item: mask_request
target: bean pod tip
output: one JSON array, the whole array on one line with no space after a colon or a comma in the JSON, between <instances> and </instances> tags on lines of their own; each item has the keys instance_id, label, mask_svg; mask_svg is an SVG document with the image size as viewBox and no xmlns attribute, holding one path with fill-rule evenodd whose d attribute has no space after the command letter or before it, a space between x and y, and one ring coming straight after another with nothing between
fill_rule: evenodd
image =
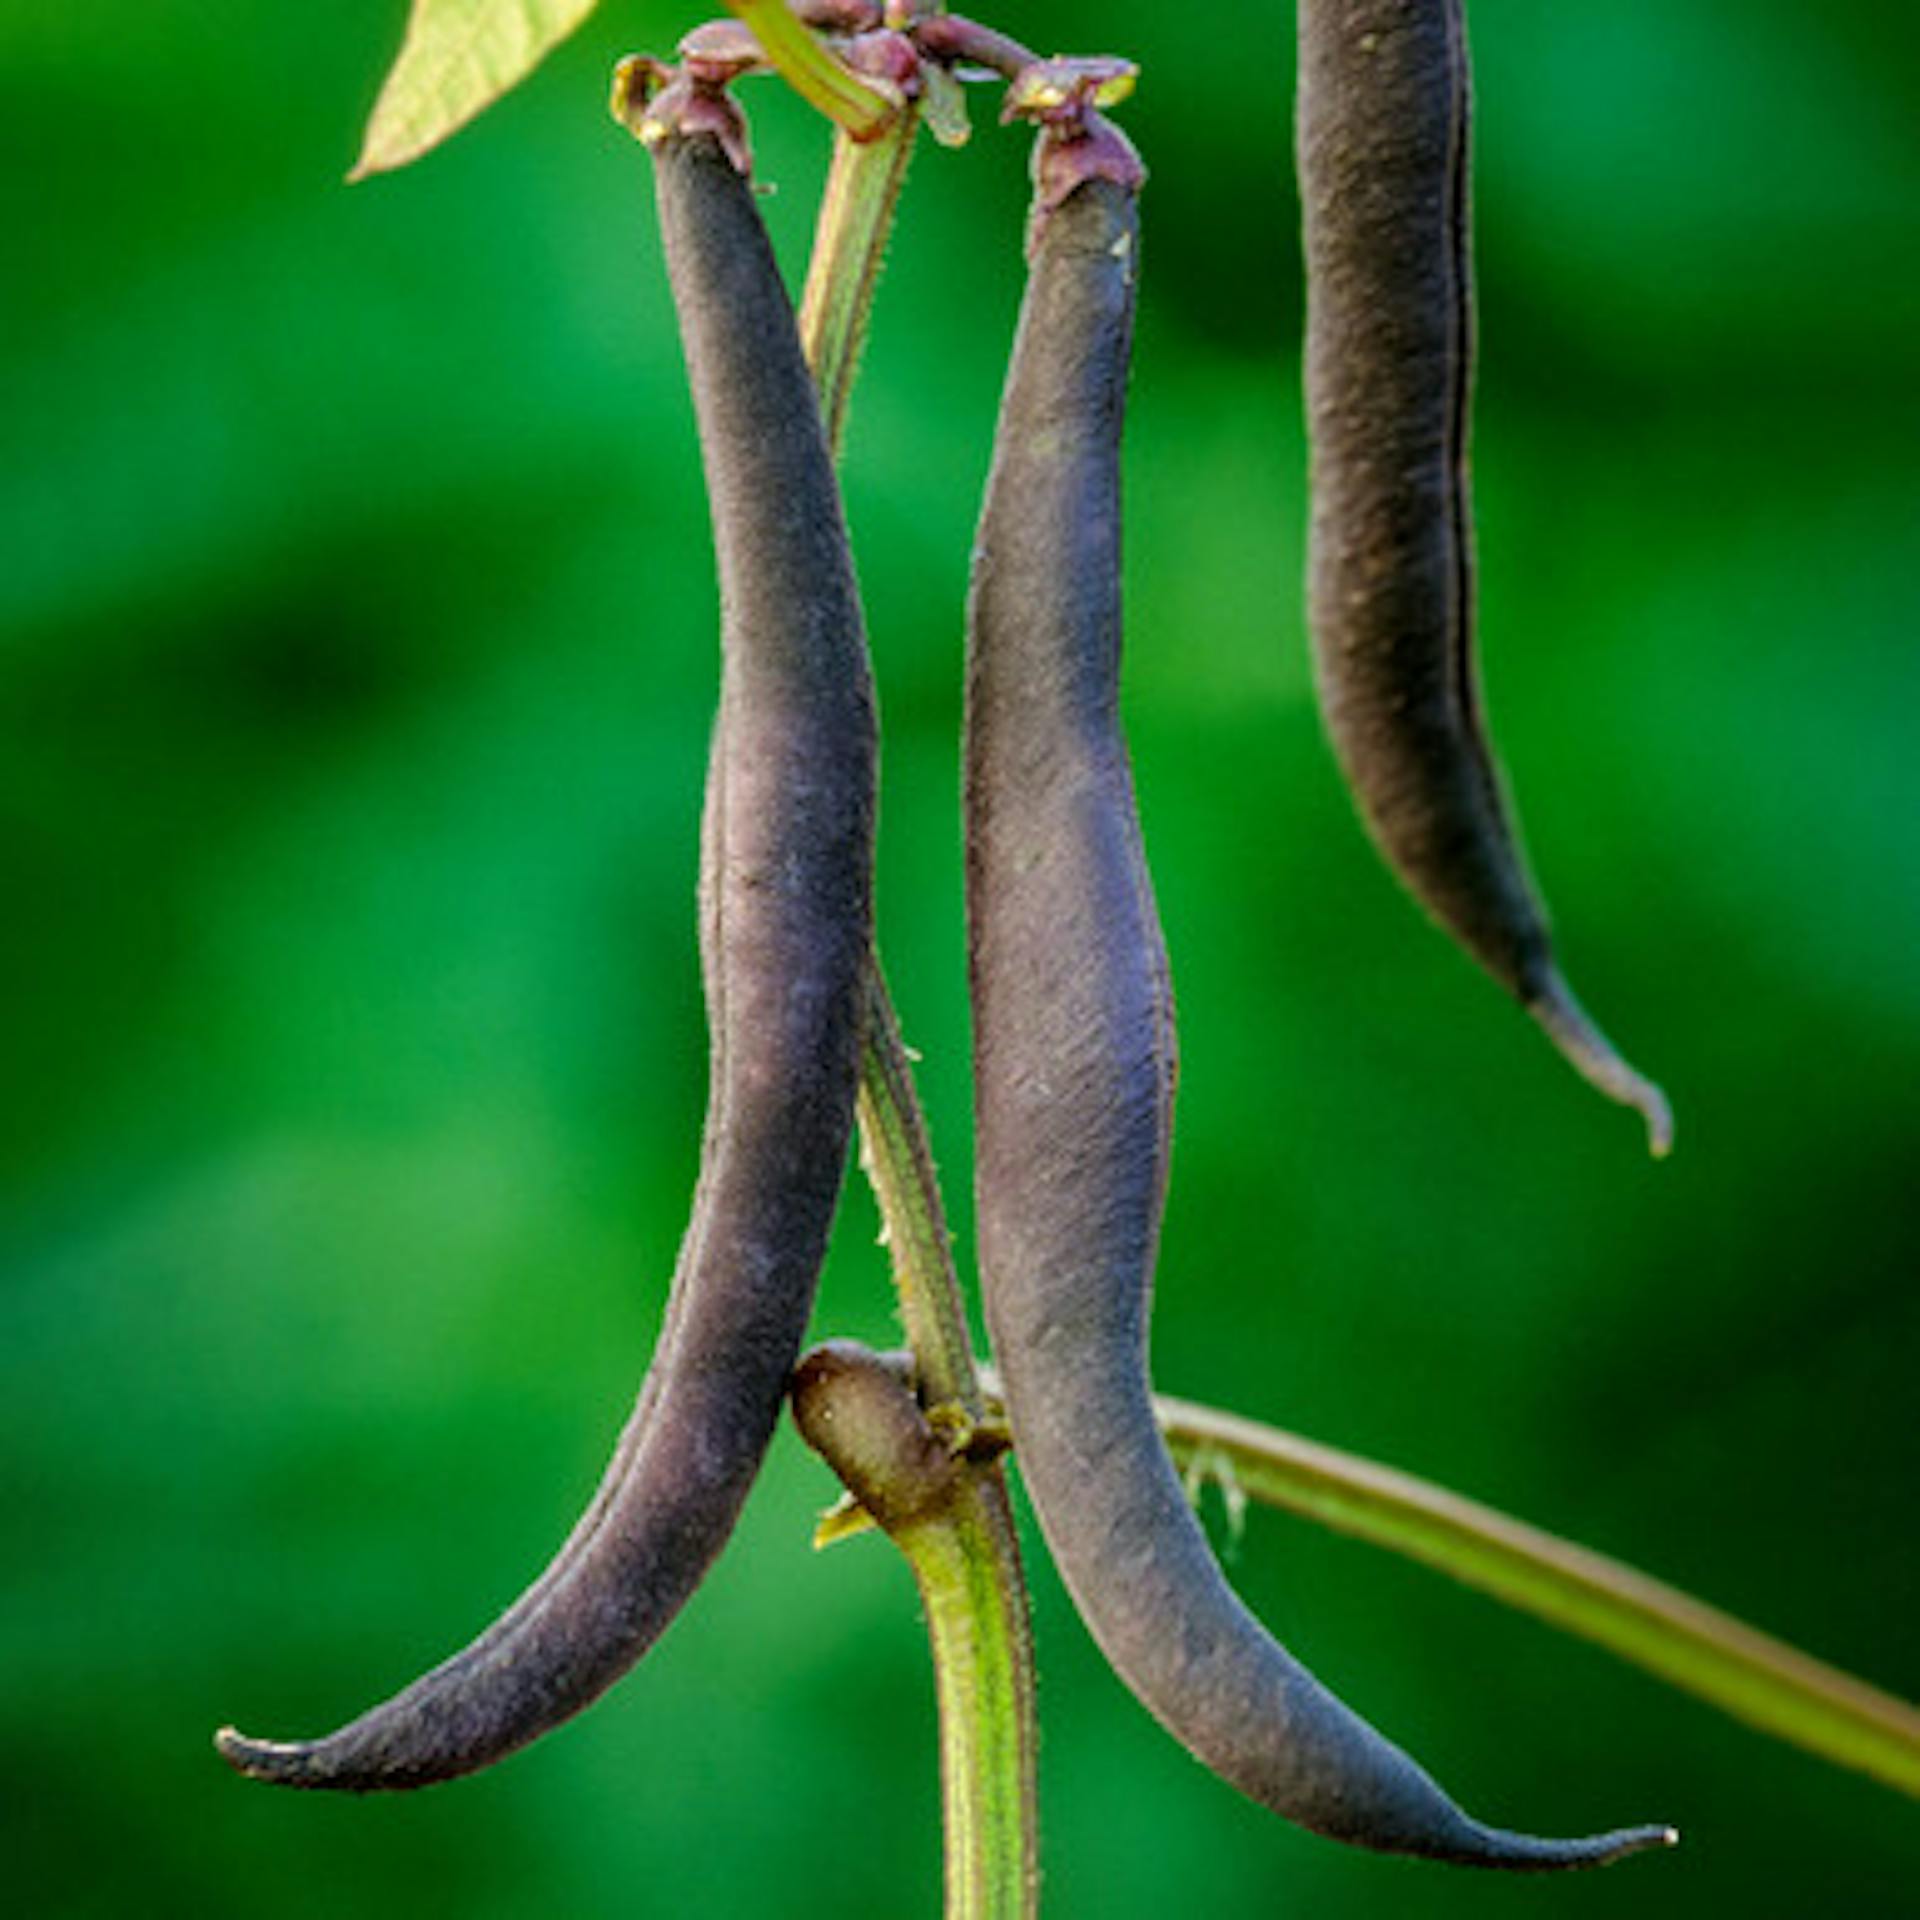
<instances>
[{"instance_id":1,"label":"bean pod tip","mask_svg":"<svg viewBox=\"0 0 1920 1920\"><path fill-rule=\"evenodd\" d=\"M1657 1159L1665 1159L1673 1149L1674 1125L1671 1106L1661 1087L1632 1068L1590 1017L1556 969L1551 971L1526 996L1527 1009L1568 1062L1598 1091L1640 1113L1646 1124L1650 1154Z\"/></svg>"},{"instance_id":2,"label":"bean pod tip","mask_svg":"<svg viewBox=\"0 0 1920 1920\"><path fill-rule=\"evenodd\" d=\"M1580 1871L1607 1867L1640 1853L1669 1850L1679 1845L1680 1831L1671 1825L1656 1823L1617 1830L1579 1840L1545 1840L1495 1829L1479 1828L1477 1837L1484 1845L1462 1853L1442 1856L1458 1864L1489 1866L1522 1873Z\"/></svg>"},{"instance_id":3,"label":"bean pod tip","mask_svg":"<svg viewBox=\"0 0 1920 1920\"><path fill-rule=\"evenodd\" d=\"M213 1736L213 1743L221 1758L237 1772L247 1777L277 1784L303 1785L304 1761L312 1743L268 1741L247 1736L231 1725L219 1728Z\"/></svg>"}]
</instances>

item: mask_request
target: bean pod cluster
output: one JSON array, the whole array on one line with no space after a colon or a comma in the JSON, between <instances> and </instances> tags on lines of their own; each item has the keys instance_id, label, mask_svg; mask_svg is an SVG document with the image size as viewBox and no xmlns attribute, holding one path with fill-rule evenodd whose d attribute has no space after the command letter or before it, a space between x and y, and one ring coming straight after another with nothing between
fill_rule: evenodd
<instances>
[{"instance_id":1,"label":"bean pod cluster","mask_svg":"<svg viewBox=\"0 0 1920 1920\"><path fill-rule=\"evenodd\" d=\"M1047 1543L1089 1631L1141 1703L1221 1778L1286 1818L1346 1843L1477 1866L1537 1870L1592 1866L1672 1838L1658 1826L1552 1841L1481 1825L1293 1658L1238 1600L1213 1557L1157 1432L1148 1367L1148 1321L1170 1158L1176 1074L1174 1001L1121 720L1121 448L1140 257L1140 160L1103 112L1131 83L1124 62L1042 61L953 15L935 14L882 49L897 73L923 54L1005 68L1011 114L1038 124L1027 281L978 529L967 614L964 820L981 1284L1016 1457ZM853 1490L890 1532L914 1525L972 1465L935 1444L901 1375L846 1347L799 1356L849 1145L870 963L876 719L853 562L813 384L749 182L749 143L726 84L757 61L735 28L696 35L682 69L629 63L622 111L652 153L659 215L702 447L720 581L722 678L704 809L699 925L712 1054L701 1172L659 1342L633 1413L592 1503L545 1573L465 1650L327 1738L292 1743L219 1736L240 1770L283 1785L360 1790L417 1787L487 1766L588 1704L659 1638L725 1545L791 1384L802 1429L843 1456ZM1310 284L1308 386L1314 439L1313 628L1329 728L1373 831L1410 886L1603 1088L1644 1108L1659 1141L1665 1106L1586 1023L1554 967L1482 725L1470 648L1465 428L1470 359L1465 44L1458 0L1302 0L1300 149ZM847 0L826 24L870 34L879 17Z\"/></svg>"}]
</instances>

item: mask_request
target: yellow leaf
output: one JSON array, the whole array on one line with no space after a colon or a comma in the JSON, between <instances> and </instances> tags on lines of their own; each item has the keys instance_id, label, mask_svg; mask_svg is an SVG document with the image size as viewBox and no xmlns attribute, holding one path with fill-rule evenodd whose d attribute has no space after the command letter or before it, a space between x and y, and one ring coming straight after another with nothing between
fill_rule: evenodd
<instances>
[{"instance_id":1,"label":"yellow leaf","mask_svg":"<svg viewBox=\"0 0 1920 1920\"><path fill-rule=\"evenodd\" d=\"M349 177L354 180L402 166L427 153L512 88L592 12L598 0L414 0L404 42L374 108L360 157Z\"/></svg>"}]
</instances>

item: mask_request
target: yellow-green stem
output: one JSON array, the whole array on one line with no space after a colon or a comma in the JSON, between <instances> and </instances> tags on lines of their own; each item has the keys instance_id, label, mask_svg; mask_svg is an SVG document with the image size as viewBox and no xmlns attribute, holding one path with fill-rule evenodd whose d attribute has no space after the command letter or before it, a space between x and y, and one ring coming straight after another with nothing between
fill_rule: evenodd
<instances>
[{"instance_id":1,"label":"yellow-green stem","mask_svg":"<svg viewBox=\"0 0 1920 1920\"><path fill-rule=\"evenodd\" d=\"M948 1920L1031 1920L1037 1912L1037 1731L1030 1618L1011 1503L998 1465L968 1465L954 1498L939 1515L897 1536L924 1599L939 1707ZM876 952L870 960L858 1106L862 1161L877 1197L921 1397L962 1444L984 1407L928 1137L908 1055ZM801 312L802 343L822 396L823 416L836 457L880 265L920 120L911 107L874 141L837 134Z\"/></svg>"},{"instance_id":2,"label":"yellow-green stem","mask_svg":"<svg viewBox=\"0 0 1920 1920\"><path fill-rule=\"evenodd\" d=\"M1171 1453L1182 1467L1234 1484L1247 1495L1404 1554L1608 1649L1756 1727L1920 1798L1920 1711L1628 1566L1420 1479L1269 1426L1159 1395L1155 1408Z\"/></svg>"},{"instance_id":3,"label":"yellow-green stem","mask_svg":"<svg viewBox=\"0 0 1920 1920\"><path fill-rule=\"evenodd\" d=\"M918 109L910 108L879 138L863 143L843 134L836 137L816 229L816 240L800 311L801 338L819 351L813 361L830 446L837 454L843 439L848 400L857 370L884 248L919 129Z\"/></svg>"},{"instance_id":4,"label":"yellow-green stem","mask_svg":"<svg viewBox=\"0 0 1920 1920\"><path fill-rule=\"evenodd\" d=\"M894 90L853 73L795 16L786 0L728 0L729 9L752 31L768 61L796 92L858 142L877 138L901 111L901 102Z\"/></svg>"},{"instance_id":5,"label":"yellow-green stem","mask_svg":"<svg viewBox=\"0 0 1920 1920\"><path fill-rule=\"evenodd\" d=\"M863 1166L875 1193L885 1228L901 1313L923 1397L929 1405L953 1407L977 1422L983 1405L932 1156L906 1050L876 952L868 972L861 1080L857 1105Z\"/></svg>"},{"instance_id":6,"label":"yellow-green stem","mask_svg":"<svg viewBox=\"0 0 1920 1920\"><path fill-rule=\"evenodd\" d=\"M936 1520L894 1534L922 1595L935 1671L941 1734L941 1771L945 1812L947 1920L1012 1920L1037 1913L1034 1746L1030 1710L1034 1689L1030 1630L1010 1509L1000 1471L995 1467L968 1471L947 1510Z\"/></svg>"},{"instance_id":7,"label":"yellow-green stem","mask_svg":"<svg viewBox=\"0 0 1920 1920\"><path fill-rule=\"evenodd\" d=\"M905 1328L925 1400L977 1417L982 1403L929 1140L908 1054L876 951L869 970L858 1111L864 1165L881 1211ZM918 112L910 109L876 141L863 144L836 135L800 312L801 342L821 395L823 422L836 460L843 444L848 404L883 256L919 127Z\"/></svg>"}]
</instances>

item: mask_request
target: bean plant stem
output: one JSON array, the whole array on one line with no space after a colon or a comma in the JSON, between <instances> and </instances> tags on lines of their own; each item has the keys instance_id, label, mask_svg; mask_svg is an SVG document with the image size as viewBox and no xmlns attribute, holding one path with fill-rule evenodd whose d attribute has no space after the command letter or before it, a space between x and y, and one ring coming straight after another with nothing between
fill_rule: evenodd
<instances>
[{"instance_id":1,"label":"bean plant stem","mask_svg":"<svg viewBox=\"0 0 1920 1920\"><path fill-rule=\"evenodd\" d=\"M923 1394L931 1405L953 1407L976 1423L984 1410L925 1125L905 1048L877 952L867 972L861 1079L857 1103L863 1163L881 1211L904 1323Z\"/></svg>"},{"instance_id":2,"label":"bean plant stem","mask_svg":"<svg viewBox=\"0 0 1920 1920\"><path fill-rule=\"evenodd\" d=\"M726 0L731 11L753 32L767 60L797 93L834 122L837 128L857 141L869 141L880 135L903 111L897 94L849 70L796 16L786 0Z\"/></svg>"},{"instance_id":3,"label":"bean plant stem","mask_svg":"<svg viewBox=\"0 0 1920 1920\"><path fill-rule=\"evenodd\" d=\"M1034 1676L1024 1588L1004 1481L998 1465L967 1473L947 1508L927 1524L896 1536L922 1595L934 1667L941 1734L947 1920L1032 1920L1038 1898L1033 1720Z\"/></svg>"},{"instance_id":4,"label":"bean plant stem","mask_svg":"<svg viewBox=\"0 0 1920 1920\"><path fill-rule=\"evenodd\" d=\"M1920 1711L1628 1566L1416 1477L1270 1426L1167 1396L1155 1396L1156 1414L1175 1462L1192 1474L1214 1477L1240 1493L1406 1555L1603 1647L1760 1729L1920 1798Z\"/></svg>"},{"instance_id":5,"label":"bean plant stem","mask_svg":"<svg viewBox=\"0 0 1920 1920\"><path fill-rule=\"evenodd\" d=\"M977 1419L983 1406L934 1163L909 1057L877 954L870 963L859 1106L863 1159L875 1191L894 1265L901 1309L925 1399ZM909 110L878 140L865 144L837 135L800 311L801 342L819 389L830 448L837 458L844 438L848 401L883 256L919 126L918 111Z\"/></svg>"},{"instance_id":6,"label":"bean plant stem","mask_svg":"<svg viewBox=\"0 0 1920 1920\"><path fill-rule=\"evenodd\" d=\"M838 454L843 440L848 400L857 371L881 261L917 135L919 114L910 108L879 138L862 144L841 133L835 140L816 231L815 246L801 305L800 325L821 397L821 411L830 447Z\"/></svg>"},{"instance_id":7,"label":"bean plant stem","mask_svg":"<svg viewBox=\"0 0 1920 1920\"><path fill-rule=\"evenodd\" d=\"M901 1544L925 1603L940 1716L948 1920L1030 1920L1037 1912L1037 1741L1031 1625L1013 1515L1002 1470L990 1461L968 1470L952 1503ZM981 1421L984 1405L927 1132L907 1052L876 951L869 963L858 1110L863 1163L876 1195L922 1396L962 1446ZM864 142L837 133L801 311L802 342L818 385L831 448L839 453L850 393L881 262L920 121L911 107L876 139Z\"/></svg>"}]
</instances>

